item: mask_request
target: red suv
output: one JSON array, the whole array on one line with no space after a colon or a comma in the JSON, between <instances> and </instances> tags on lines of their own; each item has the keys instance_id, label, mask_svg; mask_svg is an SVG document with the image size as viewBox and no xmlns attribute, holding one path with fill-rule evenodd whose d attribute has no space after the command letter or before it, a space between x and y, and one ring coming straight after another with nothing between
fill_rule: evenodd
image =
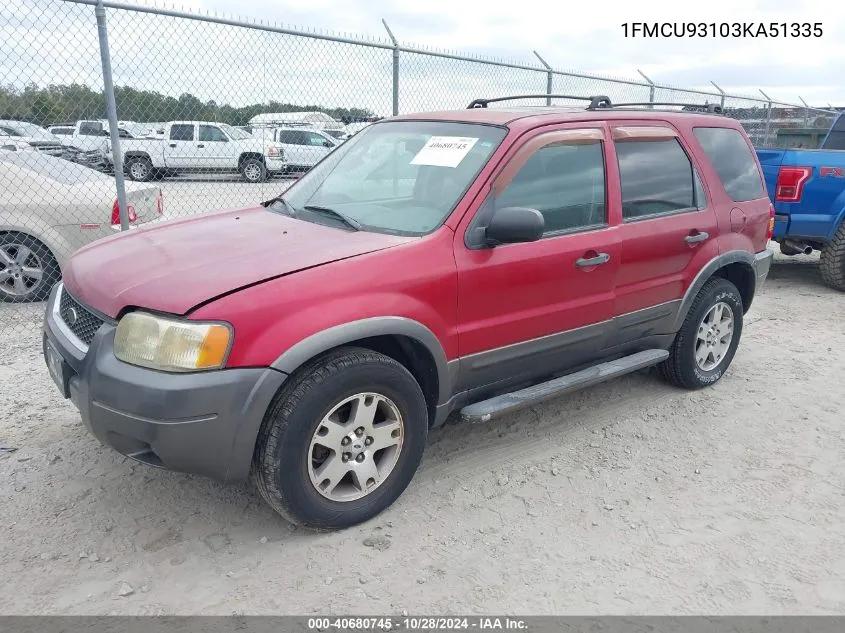
<instances>
[{"instance_id":1,"label":"red suv","mask_svg":"<svg viewBox=\"0 0 845 633\"><path fill-rule=\"evenodd\" d=\"M47 365L63 395L73 401L90 431L105 444L139 462L231 482L253 481L268 504L292 522L323 528L347 527L375 516L402 495L420 463L428 433L454 411L481 422L581 387L652 365L673 385L693 390L717 382L728 368L739 344L744 316L768 273L773 213L754 152L740 124L715 113L646 108L595 97L587 107L486 107L492 100L478 100L465 110L398 116L371 125L330 154L280 196L255 208L209 213L109 237L77 251L48 299L43 345Z\"/></svg>"}]
</instances>

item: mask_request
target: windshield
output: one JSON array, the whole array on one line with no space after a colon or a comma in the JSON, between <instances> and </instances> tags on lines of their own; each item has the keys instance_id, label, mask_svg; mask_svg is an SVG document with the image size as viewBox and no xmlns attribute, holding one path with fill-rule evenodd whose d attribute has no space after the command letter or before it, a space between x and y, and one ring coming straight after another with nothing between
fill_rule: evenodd
<instances>
[{"instance_id":1,"label":"windshield","mask_svg":"<svg viewBox=\"0 0 845 633\"><path fill-rule=\"evenodd\" d=\"M242 140L252 138L250 134L244 131L227 124L220 124L220 127L228 134L231 139L236 140Z\"/></svg>"},{"instance_id":2,"label":"windshield","mask_svg":"<svg viewBox=\"0 0 845 633\"><path fill-rule=\"evenodd\" d=\"M371 126L335 149L291 187L284 195L285 200L294 211L310 207L327 207L344 215L360 224L362 229L404 235L421 235L431 232L446 219L487 161L506 135L506 129L486 125L433 121L390 121Z\"/></svg>"},{"instance_id":3,"label":"windshield","mask_svg":"<svg viewBox=\"0 0 845 633\"><path fill-rule=\"evenodd\" d=\"M119 124L119 127L125 130L134 137L140 137L150 135L154 133L153 127L149 127L145 124L131 123L127 123Z\"/></svg>"},{"instance_id":4,"label":"windshield","mask_svg":"<svg viewBox=\"0 0 845 633\"><path fill-rule=\"evenodd\" d=\"M3 127L13 130L17 136L26 137L42 140L55 140L55 136L45 129L33 124L21 121L6 121L2 123Z\"/></svg>"}]
</instances>

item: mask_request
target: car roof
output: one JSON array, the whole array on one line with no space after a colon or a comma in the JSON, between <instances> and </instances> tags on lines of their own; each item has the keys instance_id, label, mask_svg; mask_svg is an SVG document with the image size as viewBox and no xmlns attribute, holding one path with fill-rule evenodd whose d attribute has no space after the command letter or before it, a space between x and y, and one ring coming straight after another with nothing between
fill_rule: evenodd
<instances>
[{"instance_id":1,"label":"car roof","mask_svg":"<svg viewBox=\"0 0 845 633\"><path fill-rule=\"evenodd\" d=\"M693 119L707 125L715 125L719 127L735 127L739 124L732 119L718 115L686 111L631 108L603 108L588 110L582 107L525 107L472 108L468 109L424 112L395 116L383 120L390 121L431 120L494 125L517 126L527 128L554 123L623 120L650 120L670 122Z\"/></svg>"}]
</instances>

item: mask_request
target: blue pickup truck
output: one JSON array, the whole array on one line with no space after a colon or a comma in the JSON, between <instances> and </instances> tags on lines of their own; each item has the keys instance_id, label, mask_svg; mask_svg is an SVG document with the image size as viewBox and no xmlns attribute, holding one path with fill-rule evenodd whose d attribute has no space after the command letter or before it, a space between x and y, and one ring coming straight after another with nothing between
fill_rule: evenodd
<instances>
[{"instance_id":1,"label":"blue pickup truck","mask_svg":"<svg viewBox=\"0 0 845 633\"><path fill-rule=\"evenodd\" d=\"M823 280L828 286L845 292L845 177L845 113L839 115L821 145L820 150L763 148L756 150L762 167L768 192L775 208L774 241L778 242L784 255L810 254L817 250L821 251L820 268Z\"/></svg>"}]
</instances>

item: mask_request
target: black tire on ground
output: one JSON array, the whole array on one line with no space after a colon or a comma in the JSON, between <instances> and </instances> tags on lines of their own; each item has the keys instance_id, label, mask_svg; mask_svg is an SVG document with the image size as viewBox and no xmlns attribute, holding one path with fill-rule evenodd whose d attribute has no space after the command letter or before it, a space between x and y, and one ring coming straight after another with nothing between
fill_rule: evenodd
<instances>
[{"instance_id":1,"label":"black tire on ground","mask_svg":"<svg viewBox=\"0 0 845 633\"><path fill-rule=\"evenodd\" d=\"M412 479L422 458L428 430L428 416L426 402L419 385L407 369L391 358L367 349L348 347L330 352L309 362L293 375L277 395L268 410L258 435L252 466L252 479L260 494L273 509L292 523L318 529L339 529L363 522L381 513L401 495ZM404 427L401 448L393 469L375 489L359 499L348 501L338 501L324 497L310 480L309 469L312 463L311 440L324 418L339 402L360 393L376 393L391 399L401 415Z\"/></svg>"},{"instance_id":2,"label":"black tire on ground","mask_svg":"<svg viewBox=\"0 0 845 633\"><path fill-rule=\"evenodd\" d=\"M32 236L19 232L0 233L0 283L0 302L19 303L42 301L48 297L53 285L61 279L61 272L55 257L47 246ZM41 269L41 279L33 279L26 270Z\"/></svg>"},{"instance_id":3,"label":"black tire on ground","mask_svg":"<svg viewBox=\"0 0 845 633\"><path fill-rule=\"evenodd\" d=\"M265 181L267 177L267 171L265 163L261 160L256 158L247 158L242 161L240 169L241 174L244 180L251 183L256 183Z\"/></svg>"},{"instance_id":4,"label":"black tire on ground","mask_svg":"<svg viewBox=\"0 0 845 633\"><path fill-rule=\"evenodd\" d=\"M129 156L125 162L125 170L127 174L132 180L142 182L148 182L153 178L155 170L149 158L144 156Z\"/></svg>"},{"instance_id":5,"label":"black tire on ground","mask_svg":"<svg viewBox=\"0 0 845 633\"><path fill-rule=\"evenodd\" d=\"M824 283L834 289L840 291L845 291L845 221L838 228L832 240L823 247L820 258L820 270Z\"/></svg>"},{"instance_id":6,"label":"black tire on ground","mask_svg":"<svg viewBox=\"0 0 845 633\"><path fill-rule=\"evenodd\" d=\"M693 390L712 385L720 379L731 364L741 337L743 322L743 304L741 296L735 285L725 279L714 277L707 281L697 295L670 349L670 355L667 360L658 365L658 371L667 382L681 388ZM695 356L699 346L698 334L704 318L714 306L721 303L726 304L732 312L733 324L733 334L726 352L716 365L708 370L699 366Z\"/></svg>"}]
</instances>

